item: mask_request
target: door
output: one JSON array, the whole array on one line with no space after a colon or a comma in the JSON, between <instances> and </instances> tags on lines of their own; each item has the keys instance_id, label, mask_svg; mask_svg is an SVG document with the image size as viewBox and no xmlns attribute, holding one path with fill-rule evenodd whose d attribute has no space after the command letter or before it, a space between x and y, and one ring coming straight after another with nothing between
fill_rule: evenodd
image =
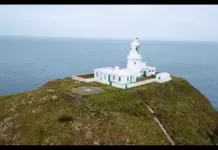
<instances>
[{"instance_id":1,"label":"door","mask_svg":"<svg viewBox=\"0 0 218 150\"><path fill-rule=\"evenodd\" d=\"M110 75L108 75L109 86L110 85L112 85L112 82L110 80Z\"/></svg>"},{"instance_id":2,"label":"door","mask_svg":"<svg viewBox=\"0 0 218 150\"><path fill-rule=\"evenodd\" d=\"M146 72L145 70L143 76L146 76Z\"/></svg>"}]
</instances>

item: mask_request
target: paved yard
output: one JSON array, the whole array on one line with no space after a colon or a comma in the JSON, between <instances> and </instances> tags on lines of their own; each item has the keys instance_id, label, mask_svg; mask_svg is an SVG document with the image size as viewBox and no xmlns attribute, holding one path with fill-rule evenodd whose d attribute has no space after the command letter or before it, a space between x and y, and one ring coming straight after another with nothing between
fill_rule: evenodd
<instances>
[{"instance_id":1,"label":"paved yard","mask_svg":"<svg viewBox=\"0 0 218 150\"><path fill-rule=\"evenodd\" d=\"M85 87L80 87L72 89L71 91L78 94L85 95L97 94L103 92L104 90L102 88L98 87L84 86Z\"/></svg>"}]
</instances>

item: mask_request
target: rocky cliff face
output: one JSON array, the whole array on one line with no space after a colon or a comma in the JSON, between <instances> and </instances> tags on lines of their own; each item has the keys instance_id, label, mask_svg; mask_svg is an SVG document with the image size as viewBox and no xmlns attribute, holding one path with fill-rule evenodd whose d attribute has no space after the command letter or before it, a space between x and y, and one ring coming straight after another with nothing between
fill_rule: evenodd
<instances>
[{"instance_id":1,"label":"rocky cliff face","mask_svg":"<svg viewBox=\"0 0 218 150\"><path fill-rule=\"evenodd\" d=\"M217 144L218 113L211 105L207 98L192 86L185 80L181 78L175 78L171 81L163 84L153 83L128 90L124 90L96 83L82 83L68 78L50 81L44 86L36 90L14 95L2 96L0 98L0 144L52 144L56 145L61 144L121 144L169 145L170 143L158 125L154 120L154 115L156 116L176 145L191 144ZM90 95L79 95L72 92L73 87L90 86L100 87L104 90L102 93ZM145 105L149 105L154 112L153 115ZM80 102L75 103L76 100Z\"/></svg>"}]
</instances>

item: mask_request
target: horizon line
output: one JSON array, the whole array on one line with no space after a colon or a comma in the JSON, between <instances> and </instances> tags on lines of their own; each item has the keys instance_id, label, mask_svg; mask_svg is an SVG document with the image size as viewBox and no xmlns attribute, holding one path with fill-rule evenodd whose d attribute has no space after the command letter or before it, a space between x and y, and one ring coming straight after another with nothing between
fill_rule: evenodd
<instances>
[{"instance_id":1,"label":"horizon line","mask_svg":"<svg viewBox=\"0 0 218 150\"><path fill-rule=\"evenodd\" d=\"M98 40L129 40L131 41L137 37L129 38L119 38L113 37L115 38L109 37L81 37L65 36L51 36L35 35L0 35L0 37L36 37L41 38L39 37L44 38L66 38L77 39L81 39ZM167 43L167 41L176 42L218 42L218 40L183 40L167 39L151 39L139 38L139 40L144 41L161 41L159 42L164 41L162 42L166 41Z\"/></svg>"}]
</instances>

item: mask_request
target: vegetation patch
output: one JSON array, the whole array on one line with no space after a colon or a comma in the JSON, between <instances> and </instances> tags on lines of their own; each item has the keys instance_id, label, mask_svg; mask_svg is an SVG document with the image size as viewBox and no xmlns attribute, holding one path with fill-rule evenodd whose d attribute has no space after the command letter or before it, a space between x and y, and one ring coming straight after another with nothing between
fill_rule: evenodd
<instances>
[{"instance_id":1,"label":"vegetation patch","mask_svg":"<svg viewBox=\"0 0 218 150\"><path fill-rule=\"evenodd\" d=\"M136 78L137 82L144 81L150 79L155 79L155 75L150 75L152 76L146 76L138 77L137 80Z\"/></svg>"},{"instance_id":2,"label":"vegetation patch","mask_svg":"<svg viewBox=\"0 0 218 150\"><path fill-rule=\"evenodd\" d=\"M170 144L161 130L157 123L153 120L153 116L144 104L148 104L154 111L161 123L177 145L208 145L217 144L218 114L204 95L203 95L185 80L181 78L177 78L173 77L172 81L164 83L152 83L136 87L132 89L138 91L143 96L142 100L134 91L121 89L95 82L86 83L82 82L76 82L70 76L69 78L59 79L49 82L49 87L44 87L31 91L23 93L5 96L0 96L0 144L36 145L40 144L57 145L90 145L94 144L107 145L118 145L122 144L139 145L168 145ZM98 87L105 91L97 94L81 95L71 92L71 90L80 87ZM76 100L74 99L79 96L86 100L81 103L68 103ZM66 98L66 92L69 97Z\"/></svg>"},{"instance_id":3,"label":"vegetation patch","mask_svg":"<svg viewBox=\"0 0 218 150\"><path fill-rule=\"evenodd\" d=\"M52 81L49 81L43 85L44 86L41 86L46 88L52 86Z\"/></svg>"},{"instance_id":4,"label":"vegetation patch","mask_svg":"<svg viewBox=\"0 0 218 150\"><path fill-rule=\"evenodd\" d=\"M177 145L189 144L213 144L217 143L218 138L216 134L216 126L218 122L217 111L212 107L211 103L207 100L205 96L192 86L185 80L181 78L177 78L173 77L173 81L160 84L156 83L151 83L151 84L139 87L135 87L134 90L137 90L143 98L143 102L148 104L152 108L156 114L157 118L160 120L164 127Z\"/></svg>"},{"instance_id":5,"label":"vegetation patch","mask_svg":"<svg viewBox=\"0 0 218 150\"><path fill-rule=\"evenodd\" d=\"M80 96L76 96L70 93L63 92L63 95L65 99L73 103L80 103L82 100L82 96L78 95Z\"/></svg>"},{"instance_id":6,"label":"vegetation patch","mask_svg":"<svg viewBox=\"0 0 218 150\"><path fill-rule=\"evenodd\" d=\"M63 122L68 122L73 121L73 118L70 116L65 115L61 116L58 120L60 122L65 123Z\"/></svg>"}]
</instances>

